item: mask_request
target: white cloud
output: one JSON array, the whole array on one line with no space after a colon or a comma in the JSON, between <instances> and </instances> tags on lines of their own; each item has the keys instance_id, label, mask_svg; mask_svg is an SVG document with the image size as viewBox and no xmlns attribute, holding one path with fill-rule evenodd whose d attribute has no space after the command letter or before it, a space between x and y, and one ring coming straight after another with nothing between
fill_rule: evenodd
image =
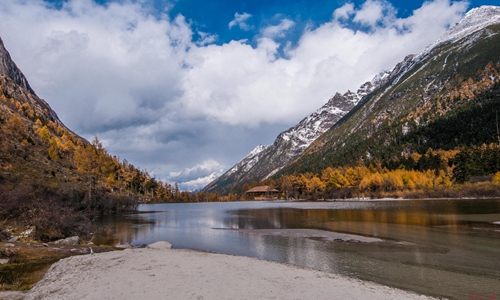
<instances>
[{"instance_id":1,"label":"white cloud","mask_svg":"<svg viewBox=\"0 0 500 300\"><path fill-rule=\"evenodd\" d=\"M373 27L377 25L377 23L382 21L386 24L394 20L396 11L390 3L384 0L368 0L362 5L361 9L356 11L353 21L360 23L363 25Z\"/></svg>"},{"instance_id":2,"label":"white cloud","mask_svg":"<svg viewBox=\"0 0 500 300\"><path fill-rule=\"evenodd\" d=\"M178 172L170 172L168 179L173 182L180 182L183 189L192 190L202 187L208 184L222 174L225 167L214 159L209 159L193 167L187 168L182 171Z\"/></svg>"},{"instance_id":3,"label":"white cloud","mask_svg":"<svg viewBox=\"0 0 500 300\"><path fill-rule=\"evenodd\" d=\"M353 3L346 3L341 7L335 10L333 14L334 20L338 21L341 20L349 19L351 15L355 12Z\"/></svg>"},{"instance_id":4,"label":"white cloud","mask_svg":"<svg viewBox=\"0 0 500 300\"><path fill-rule=\"evenodd\" d=\"M97 134L104 139L110 151L164 178L172 172L187 172L191 169L203 170L197 178L185 178L186 182L200 183L217 170L198 166L211 159L218 161L217 168L228 167L235 162L234 157L242 157L256 145L244 147L250 132L265 133L268 126L290 126L325 103L332 94L356 88L382 70L391 68L408 54L418 52L442 35L449 26L459 21L467 7L467 3L442 0L426 2L408 18L396 18L393 7L385 1L369 0L358 9L349 3L333 12L332 20L314 28L305 28L296 45L290 48L286 33L295 24L289 19L282 20L280 24L262 29L256 39L258 45L252 46L246 41L233 41L220 45L213 44L215 33L198 32L200 39L193 43L193 30L182 16L171 19L166 15L153 16L140 4L128 1L99 5L90 0L68 0L59 11L41 0L0 0L0 35L12 56L39 95L47 100L71 129L87 137ZM236 15L229 27L249 28L246 22L252 15L245 13ZM367 31L357 31L346 27L340 22L349 20L368 27ZM286 58L280 57L280 51L285 51ZM238 154L232 153L229 149L238 149Z\"/></svg>"},{"instance_id":5,"label":"white cloud","mask_svg":"<svg viewBox=\"0 0 500 300\"><path fill-rule=\"evenodd\" d=\"M332 21L323 24L317 28L305 30L296 47L286 51L287 58L277 58L279 44L271 39L260 39L257 47L253 48L245 43L233 42L219 46L213 45L203 48L193 49L186 59L191 70L182 78L183 93L180 99L186 114L193 116L203 116L230 124L245 124L249 126L258 126L263 123L285 123L291 120L297 121L321 105L333 94L338 91L355 90L364 82L371 79L374 74L391 68L408 54L417 53L445 32L449 25L459 21L467 6L466 2L455 2L451 4L446 0L439 0L428 2L407 19L395 19L394 9L388 2L368 0L360 9L336 15L350 16L353 21L360 22L369 27L369 31L358 31L347 28L333 17ZM434 18L426 16L427 10L440 10L442 18ZM409 30L401 31L402 25Z\"/></svg>"},{"instance_id":6,"label":"white cloud","mask_svg":"<svg viewBox=\"0 0 500 300\"><path fill-rule=\"evenodd\" d=\"M295 24L292 20L286 19L282 19L279 25L274 25L266 27L261 30L261 34L265 37L273 38L280 37L284 37L285 35L284 33L289 29L295 25Z\"/></svg>"},{"instance_id":7,"label":"white cloud","mask_svg":"<svg viewBox=\"0 0 500 300\"><path fill-rule=\"evenodd\" d=\"M245 22L253 15L247 13L239 14L240 13L235 13L234 18L228 25L228 26L230 29L235 26L237 26L241 29L247 31L249 31L251 28L252 27Z\"/></svg>"},{"instance_id":8,"label":"white cloud","mask_svg":"<svg viewBox=\"0 0 500 300\"><path fill-rule=\"evenodd\" d=\"M218 38L218 35L214 34L210 34L205 32L198 31L198 36L199 34L200 38L197 42L197 45L200 46L204 46L216 42Z\"/></svg>"}]
</instances>

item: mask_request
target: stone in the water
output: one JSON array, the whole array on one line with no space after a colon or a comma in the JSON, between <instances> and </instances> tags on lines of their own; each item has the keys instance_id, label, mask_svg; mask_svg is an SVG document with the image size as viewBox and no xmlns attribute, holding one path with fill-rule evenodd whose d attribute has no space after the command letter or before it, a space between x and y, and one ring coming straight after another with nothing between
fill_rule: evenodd
<instances>
[{"instance_id":1,"label":"stone in the water","mask_svg":"<svg viewBox=\"0 0 500 300\"><path fill-rule=\"evenodd\" d=\"M156 242L147 246L146 248L150 249L159 250L163 250L172 249L172 244L169 243L165 241L159 241L157 242Z\"/></svg>"}]
</instances>

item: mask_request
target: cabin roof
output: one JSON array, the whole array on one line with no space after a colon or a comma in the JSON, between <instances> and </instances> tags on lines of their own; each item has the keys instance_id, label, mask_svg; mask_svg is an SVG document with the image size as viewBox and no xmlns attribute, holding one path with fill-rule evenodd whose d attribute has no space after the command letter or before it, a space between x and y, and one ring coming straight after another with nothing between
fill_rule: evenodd
<instances>
[{"instance_id":1,"label":"cabin roof","mask_svg":"<svg viewBox=\"0 0 500 300\"><path fill-rule=\"evenodd\" d=\"M275 189L270 187L271 186L257 186L245 192L248 193L255 193L262 192L260 193L275 192L279 192L279 191Z\"/></svg>"}]
</instances>

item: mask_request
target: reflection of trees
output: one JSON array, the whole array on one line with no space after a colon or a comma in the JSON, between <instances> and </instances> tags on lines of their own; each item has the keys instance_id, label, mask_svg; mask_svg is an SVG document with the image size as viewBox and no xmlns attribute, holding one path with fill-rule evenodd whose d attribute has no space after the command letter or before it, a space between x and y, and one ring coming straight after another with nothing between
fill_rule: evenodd
<instances>
[{"instance_id":1,"label":"reflection of trees","mask_svg":"<svg viewBox=\"0 0 500 300\"><path fill-rule=\"evenodd\" d=\"M301 228L302 224L296 221L301 220L302 210L291 208L274 208L270 209L239 210L234 218L230 218L225 221L225 225L229 228L237 229L269 229L292 228ZM298 225L296 227L292 224Z\"/></svg>"},{"instance_id":2,"label":"reflection of trees","mask_svg":"<svg viewBox=\"0 0 500 300\"><path fill-rule=\"evenodd\" d=\"M286 208L261 209L251 210L239 211L235 219L228 220L229 227L233 227L251 229L276 228L305 228L320 228L322 223L334 221L357 222L382 223L389 223L409 225L427 226L450 225L455 225L457 220L451 219L440 218L442 214L442 205L440 211L432 211L432 206L427 210L385 210L337 209L308 209ZM457 209L452 205L447 205L446 214L453 214ZM320 224L316 226L313 224Z\"/></svg>"},{"instance_id":3,"label":"reflection of trees","mask_svg":"<svg viewBox=\"0 0 500 300\"><path fill-rule=\"evenodd\" d=\"M236 211L234 217L225 220L225 228L252 229L264 229L305 228L345 232L376 236L390 236L395 225L408 230L415 227L444 227L448 230L457 230L462 223L457 219L457 214L466 213L468 209L475 210L454 201L441 201L437 202L431 201L421 201L416 204L408 202L404 204L398 203L371 203L373 209L311 209L281 208L246 210Z\"/></svg>"},{"instance_id":4,"label":"reflection of trees","mask_svg":"<svg viewBox=\"0 0 500 300\"><path fill-rule=\"evenodd\" d=\"M135 225L146 225L151 223L144 219L139 217L131 219L125 216L114 215L106 217L101 220L101 229L95 234L94 243L100 245L108 245L112 246L119 245L130 245L143 232L149 230L151 226L132 226Z\"/></svg>"}]
</instances>

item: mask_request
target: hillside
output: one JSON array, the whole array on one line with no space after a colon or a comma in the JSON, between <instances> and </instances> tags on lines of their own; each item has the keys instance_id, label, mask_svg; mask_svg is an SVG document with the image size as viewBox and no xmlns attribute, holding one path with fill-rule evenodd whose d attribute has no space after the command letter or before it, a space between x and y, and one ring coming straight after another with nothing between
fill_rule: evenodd
<instances>
[{"instance_id":1,"label":"hillside","mask_svg":"<svg viewBox=\"0 0 500 300\"><path fill-rule=\"evenodd\" d=\"M134 167L125 160L121 161L109 154L96 137L93 141L89 142L68 129L59 119L48 103L38 97L21 71L12 60L0 38L0 230L7 225L16 228L34 227L34 238L45 240L60 238L68 235L88 232L92 225L89 221L97 215L124 210L135 209L138 198L160 198L165 201L172 200L174 196L172 187L168 184L156 180L146 172Z\"/></svg>"},{"instance_id":2,"label":"hillside","mask_svg":"<svg viewBox=\"0 0 500 300\"><path fill-rule=\"evenodd\" d=\"M498 106L496 92L498 88L498 73L500 58L500 7L484 7L470 11L460 23L449 30L445 36L418 55L408 57L394 68L387 82L371 94L333 127L313 143L302 156L284 170L282 174L286 173L316 171L332 166L346 165L361 159L368 161L375 159L386 160L402 153L424 152L429 148L451 149L460 145L479 145L486 143L498 142L496 135L495 110ZM471 101L480 96L488 98L483 101ZM459 118L469 115L465 120Z\"/></svg>"},{"instance_id":3,"label":"hillside","mask_svg":"<svg viewBox=\"0 0 500 300\"><path fill-rule=\"evenodd\" d=\"M70 131L59 119L56 114L45 101L39 98L31 88L26 78L11 59L9 54L0 39L0 123L2 124L0 133L1 137L0 147L2 151L0 165L2 169L1 178L6 181L25 180L32 182L52 182L63 181L73 175L71 169L75 166L68 161L66 153L49 155L49 142L50 136L56 136L58 131L65 140L74 144L87 142ZM44 127L43 133L48 133L43 137L38 133Z\"/></svg>"},{"instance_id":4,"label":"hillside","mask_svg":"<svg viewBox=\"0 0 500 300\"><path fill-rule=\"evenodd\" d=\"M479 147L485 147L496 153L496 144L500 143L498 135L498 112L500 108L499 74L500 68L500 7L487 6L471 10L460 23L453 27L441 38L418 55L410 55L392 70L388 80L366 97L352 110L319 138L298 158L277 174L275 179L286 174L319 173L329 167L354 166L358 163L380 165L388 169L394 168L443 170L453 174L449 177L458 182L464 182L476 175L488 175L500 170L500 161L491 160L489 167L482 167L479 163L461 177L457 173L467 162L447 159L445 165L427 168L420 158L429 159L429 149L434 150L450 151L449 155L454 158L457 153L474 152Z\"/></svg>"}]
</instances>

